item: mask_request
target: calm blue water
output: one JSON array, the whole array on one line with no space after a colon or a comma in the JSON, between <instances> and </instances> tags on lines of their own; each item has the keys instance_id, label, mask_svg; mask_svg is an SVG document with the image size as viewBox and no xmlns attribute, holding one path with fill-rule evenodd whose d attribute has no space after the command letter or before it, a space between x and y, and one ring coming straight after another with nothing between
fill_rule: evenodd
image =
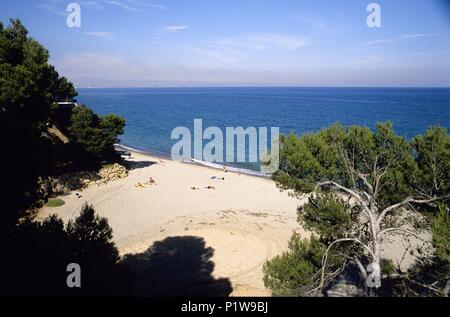
<instances>
[{"instance_id":1,"label":"calm blue water","mask_svg":"<svg viewBox=\"0 0 450 317\"><path fill-rule=\"evenodd\" d=\"M294 131L299 134L320 129L336 122L348 125L364 125L374 128L377 122L391 120L397 133L408 138L424 132L429 126L438 124L448 129L450 125L450 89L440 88L425 89L407 88L144 88L122 89L79 89L78 102L87 104L99 114L116 113L126 118L127 123L126 132L121 138L123 144L138 149L161 155L169 155L174 141L170 138L172 129L178 126L184 126L193 129L193 119L202 118L204 127L211 126L225 127L254 126L280 127L280 133L288 133Z\"/></svg>"}]
</instances>

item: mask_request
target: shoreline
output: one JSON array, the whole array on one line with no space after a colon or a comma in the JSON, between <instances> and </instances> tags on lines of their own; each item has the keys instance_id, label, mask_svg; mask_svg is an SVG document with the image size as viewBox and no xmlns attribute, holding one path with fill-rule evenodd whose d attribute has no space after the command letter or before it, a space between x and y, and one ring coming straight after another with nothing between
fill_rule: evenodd
<instances>
[{"instance_id":1,"label":"shoreline","mask_svg":"<svg viewBox=\"0 0 450 317\"><path fill-rule=\"evenodd\" d=\"M202 161L191 158L191 161L181 161L181 163L189 164L209 168L215 170L225 170L225 166L228 173L233 173L240 174L266 179L271 179L271 174L264 174L250 169L240 168L235 167L224 164L215 163L211 163L204 161ZM119 144L114 144L114 148L117 150L122 150L127 152L139 154L164 160L168 160L173 161L169 155L165 155L161 153L154 153L150 151L142 150L130 146Z\"/></svg>"},{"instance_id":2,"label":"shoreline","mask_svg":"<svg viewBox=\"0 0 450 317\"><path fill-rule=\"evenodd\" d=\"M150 151L142 150L126 145L120 144L121 143L117 144L114 144L114 147L117 152L118 148L120 150L126 151L134 153L138 153L143 155L147 155L153 157L162 159L171 160L171 159L169 155L165 155L162 153L158 153Z\"/></svg>"}]
</instances>

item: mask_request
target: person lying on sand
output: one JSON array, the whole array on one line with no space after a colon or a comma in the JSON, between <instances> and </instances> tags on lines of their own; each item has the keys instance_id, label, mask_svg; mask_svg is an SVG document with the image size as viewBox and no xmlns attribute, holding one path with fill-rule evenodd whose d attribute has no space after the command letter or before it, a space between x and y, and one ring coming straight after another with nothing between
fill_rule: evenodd
<instances>
[{"instance_id":1,"label":"person lying on sand","mask_svg":"<svg viewBox=\"0 0 450 317\"><path fill-rule=\"evenodd\" d=\"M153 185L156 185L156 181L151 177L150 177L149 181L144 184L147 185L151 185L149 186Z\"/></svg>"},{"instance_id":2,"label":"person lying on sand","mask_svg":"<svg viewBox=\"0 0 450 317\"><path fill-rule=\"evenodd\" d=\"M137 188L145 188L146 186L150 186L157 185L155 180L151 177L150 178L147 182L146 182L142 184L143 183L139 183L134 186Z\"/></svg>"}]
</instances>

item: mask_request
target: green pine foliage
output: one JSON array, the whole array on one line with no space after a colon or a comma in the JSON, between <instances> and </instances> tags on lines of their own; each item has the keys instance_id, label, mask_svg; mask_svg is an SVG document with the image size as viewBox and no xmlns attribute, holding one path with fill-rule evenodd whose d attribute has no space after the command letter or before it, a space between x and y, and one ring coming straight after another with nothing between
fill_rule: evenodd
<instances>
[{"instance_id":1,"label":"green pine foliage","mask_svg":"<svg viewBox=\"0 0 450 317\"><path fill-rule=\"evenodd\" d=\"M313 236L309 239L302 240L300 236L294 234L289 243L289 251L268 261L263 268L265 286L271 289L274 296L303 296L307 294L316 283L317 279L317 274L321 268L322 258L327 247Z\"/></svg>"},{"instance_id":2,"label":"green pine foliage","mask_svg":"<svg viewBox=\"0 0 450 317\"><path fill-rule=\"evenodd\" d=\"M357 213L353 212L353 207L343 199L332 193L322 193L324 194L314 195L309 198L308 203L298 208L298 221L304 228L316 232L321 238L322 242L327 244L331 243L335 240L345 238L346 233L350 232L352 228L357 222Z\"/></svg>"},{"instance_id":3,"label":"green pine foliage","mask_svg":"<svg viewBox=\"0 0 450 317\"><path fill-rule=\"evenodd\" d=\"M436 250L436 256L442 260L442 262L447 263L447 270L450 275L450 212L446 205L441 204L439 207L439 210L433 222L432 226L432 230L433 244Z\"/></svg>"},{"instance_id":4,"label":"green pine foliage","mask_svg":"<svg viewBox=\"0 0 450 317\"><path fill-rule=\"evenodd\" d=\"M55 216L39 221L28 219L21 222L14 230L10 246L5 252L5 259L13 259L13 261L2 261L0 268L9 273L1 277L0 294L11 296L23 295L32 296L100 296L126 294L130 289L127 283L127 273L119 262L118 250L112 241L112 230L108 223L107 219L97 216L92 206L86 204L78 217L65 226L62 220ZM69 263L76 263L80 265L82 286L80 289L71 289L67 287L66 282L67 273L65 269Z\"/></svg>"},{"instance_id":5,"label":"green pine foliage","mask_svg":"<svg viewBox=\"0 0 450 317\"><path fill-rule=\"evenodd\" d=\"M362 211L363 206L360 202L348 200L349 196L332 186L317 186L323 182L338 184L366 196L369 203L365 207L370 208L376 217L385 208L401 202L410 197L419 197L422 201L437 198L444 202L449 200L450 172L450 138L446 129L441 127L430 127L423 136L418 136L409 141L395 134L392 124L388 122L378 124L375 130L359 126L345 127L339 124L299 137L294 134L280 137L280 169L272 176L280 189L289 190L298 196L310 194L308 202L298 209L298 222L305 228L313 232L317 237L310 240L300 241L298 235L292 238L289 251L267 262L264 269L266 286L276 295L305 296L316 290L319 283L321 267L320 262L330 244L339 239L356 238L366 245L372 245L373 234ZM365 250L357 243L349 243L345 241L332 246L324 276L332 276L324 283L331 282L335 272L348 261L360 260L364 266L370 263ZM450 231L448 224L448 211L441 208L433 223L433 240L440 269L439 279L441 285L449 277L441 272L448 264ZM394 225L398 221L396 217L400 210L390 213L380 229ZM384 273L388 274L394 271L393 265L385 259L379 259ZM437 276L424 278L416 274L415 279L432 283L437 280ZM436 210L435 202L428 204L428 208ZM426 274L431 271L423 270Z\"/></svg>"},{"instance_id":6,"label":"green pine foliage","mask_svg":"<svg viewBox=\"0 0 450 317\"><path fill-rule=\"evenodd\" d=\"M448 181L450 178L450 139L448 136L447 130L442 127L436 126L428 129L424 135L419 135L413 139L412 144L414 150L417 156L416 160L419 168L419 171L417 177L418 188L429 196L431 197L444 195L450 193L450 182Z\"/></svg>"},{"instance_id":7,"label":"green pine foliage","mask_svg":"<svg viewBox=\"0 0 450 317\"><path fill-rule=\"evenodd\" d=\"M84 105L73 108L71 115L70 123L67 129L70 138L82 152L92 159L97 160L101 160L114 152L113 144L119 141L117 136L124 133L125 120L117 115L97 116L93 111Z\"/></svg>"},{"instance_id":8,"label":"green pine foliage","mask_svg":"<svg viewBox=\"0 0 450 317\"><path fill-rule=\"evenodd\" d=\"M38 178L47 176L55 172L57 166L64 166L62 159L76 166L87 165L95 165L112 157L114 143L118 141L117 136L123 133L125 122L123 118L114 115L98 116L85 106L74 108L69 120L59 120L56 101L72 101L77 94L74 86L64 77L60 76L53 65L49 64L49 52L35 40L28 36L28 32L19 20L11 20L7 28L0 24L0 134L4 136L2 146L7 150L3 156L5 169L4 182L8 184L4 189L4 196L8 198L0 216L1 233L7 234L24 212L40 200L38 188ZM69 146L62 146L49 139L47 129L54 125L64 132L69 131Z\"/></svg>"}]
</instances>

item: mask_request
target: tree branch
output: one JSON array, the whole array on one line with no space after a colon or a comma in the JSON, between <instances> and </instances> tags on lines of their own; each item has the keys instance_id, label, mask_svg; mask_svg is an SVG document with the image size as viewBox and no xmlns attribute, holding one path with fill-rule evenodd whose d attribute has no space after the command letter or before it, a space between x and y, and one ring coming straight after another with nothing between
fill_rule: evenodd
<instances>
[{"instance_id":1,"label":"tree branch","mask_svg":"<svg viewBox=\"0 0 450 317\"><path fill-rule=\"evenodd\" d=\"M375 256L371 249L366 245L359 240L360 239L352 238L343 238L345 239L340 239L336 240L330 244L325 253L322 259L322 266L321 281L319 287L321 289L323 289L323 286L325 278L325 270L327 262L328 256L328 254L330 250L335 244L343 242L356 242L363 246L372 256L374 258L376 257Z\"/></svg>"},{"instance_id":2,"label":"tree branch","mask_svg":"<svg viewBox=\"0 0 450 317\"><path fill-rule=\"evenodd\" d=\"M406 277L407 280L417 285L432 291L440 295L441 295L443 291L435 288L431 286L418 282L413 280L408 277Z\"/></svg>"},{"instance_id":3,"label":"tree branch","mask_svg":"<svg viewBox=\"0 0 450 317\"><path fill-rule=\"evenodd\" d=\"M374 192L373 187L369 182L367 179L366 175L359 173L355 171L356 175L362 180L365 185L369 190L369 191L372 195Z\"/></svg>"},{"instance_id":4,"label":"tree branch","mask_svg":"<svg viewBox=\"0 0 450 317\"><path fill-rule=\"evenodd\" d=\"M355 257L353 260L354 260L360 271L363 279L366 280L368 279L367 271L366 270L362 264L359 260L359 259Z\"/></svg>"},{"instance_id":5,"label":"tree branch","mask_svg":"<svg viewBox=\"0 0 450 317\"><path fill-rule=\"evenodd\" d=\"M431 199L421 200L416 199L412 197L407 198L403 201L399 203L395 204L384 209L381 213L378 218L378 224L379 226L386 215L386 214L407 204L412 203L421 204L425 204L433 202L438 200L443 199L450 197L450 195L446 195L448 196L440 197L436 197Z\"/></svg>"},{"instance_id":6,"label":"tree branch","mask_svg":"<svg viewBox=\"0 0 450 317\"><path fill-rule=\"evenodd\" d=\"M424 242L428 242L423 239L417 234L416 233L406 229L401 228L397 228L391 227L393 228L388 228L383 230L378 233L377 238L381 238L383 235L389 232L397 231L402 233L406 235L411 235Z\"/></svg>"},{"instance_id":7,"label":"tree branch","mask_svg":"<svg viewBox=\"0 0 450 317\"><path fill-rule=\"evenodd\" d=\"M369 218L369 219L373 219L369 209L364 201L359 194L355 191L345 187L333 181L325 181L317 184L317 187L329 186L329 185L333 186L355 198L360 204L363 208L364 211Z\"/></svg>"}]
</instances>

